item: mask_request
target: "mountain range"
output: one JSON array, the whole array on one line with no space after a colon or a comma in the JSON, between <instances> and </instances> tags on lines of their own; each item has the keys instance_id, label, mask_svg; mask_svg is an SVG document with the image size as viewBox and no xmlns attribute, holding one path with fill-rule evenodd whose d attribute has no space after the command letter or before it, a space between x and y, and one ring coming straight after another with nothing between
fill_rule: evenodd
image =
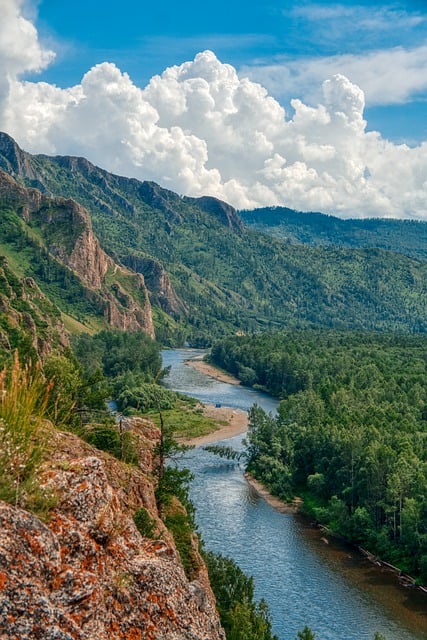
<instances>
[{"instance_id":1,"label":"mountain range","mask_svg":"<svg viewBox=\"0 0 427 640\"><path fill-rule=\"evenodd\" d=\"M5 259L3 266L16 285L0 288L2 309L9 317L14 304L15 326L25 327L17 291L26 287L24 298L29 305L34 292L55 310L51 326L57 328L60 321L69 332L94 331L110 325L124 330L142 329L165 344L205 346L226 333L248 332L281 327L318 327L423 332L427 330L427 223L401 220L343 220L318 213L302 213L279 207L240 212L214 197L191 198L179 195L154 183L114 175L79 157L34 155L24 152L10 136L0 132L0 253ZM4 319L1 326L6 341L11 338ZM45 324L51 314L44 314Z\"/></svg>"}]
</instances>

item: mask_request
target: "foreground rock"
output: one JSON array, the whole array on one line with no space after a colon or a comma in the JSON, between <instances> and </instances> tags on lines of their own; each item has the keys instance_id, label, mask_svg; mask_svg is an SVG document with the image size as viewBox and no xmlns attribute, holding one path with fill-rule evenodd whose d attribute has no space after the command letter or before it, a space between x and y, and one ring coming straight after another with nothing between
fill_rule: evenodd
<instances>
[{"instance_id":1,"label":"foreground rock","mask_svg":"<svg viewBox=\"0 0 427 640\"><path fill-rule=\"evenodd\" d=\"M43 523L31 512L0 502L0 639L95 640L225 640L202 559L191 582L187 579L171 536L157 515L152 477L152 449L158 432L150 423L140 420L136 423L141 464L139 468L125 465L105 454L94 449L71 434L57 433L54 444L55 461L45 464L42 480L46 487L55 490L58 502L47 523ZM132 516L141 507L147 509L157 528L157 539L144 538L135 526Z\"/></svg>"}]
</instances>

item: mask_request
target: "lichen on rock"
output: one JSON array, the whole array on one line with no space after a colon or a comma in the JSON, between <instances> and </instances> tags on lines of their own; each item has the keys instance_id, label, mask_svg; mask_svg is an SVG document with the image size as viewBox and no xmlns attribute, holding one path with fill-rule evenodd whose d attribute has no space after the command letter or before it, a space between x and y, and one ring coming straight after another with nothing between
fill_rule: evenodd
<instances>
[{"instance_id":1,"label":"lichen on rock","mask_svg":"<svg viewBox=\"0 0 427 640\"><path fill-rule=\"evenodd\" d=\"M140 438L145 441L146 453L140 466L130 467L88 445L69 433L56 433L52 445L56 453L52 460L44 463L40 481L57 495L57 502L47 523L41 522L36 515L12 505L0 502L0 639L5 640L93 640L129 639L134 640L225 640L204 565L200 559L199 575L191 582L187 579L171 536L160 519L155 506L153 480L151 474L153 439L157 430L140 422L139 427ZM158 540L143 538L131 517L135 510L142 507L146 508L157 525Z\"/></svg>"}]
</instances>

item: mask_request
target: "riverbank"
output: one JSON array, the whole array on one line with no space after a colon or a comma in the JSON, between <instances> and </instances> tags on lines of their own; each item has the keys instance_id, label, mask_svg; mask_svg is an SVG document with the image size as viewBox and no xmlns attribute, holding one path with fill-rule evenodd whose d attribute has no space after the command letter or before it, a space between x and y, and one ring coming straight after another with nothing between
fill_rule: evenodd
<instances>
[{"instance_id":1,"label":"riverbank","mask_svg":"<svg viewBox=\"0 0 427 640\"><path fill-rule=\"evenodd\" d=\"M287 513L296 514L299 510L302 504L302 500L296 496L292 503L287 503L272 495L264 485L248 473L245 473L244 476L249 485L255 490L256 494L263 498L270 506L281 513Z\"/></svg>"},{"instance_id":2,"label":"riverbank","mask_svg":"<svg viewBox=\"0 0 427 640\"><path fill-rule=\"evenodd\" d=\"M192 358L185 361L185 364L218 381L230 384L237 385L241 384L240 380L229 374L219 369L214 366L203 360L203 355Z\"/></svg>"},{"instance_id":3,"label":"riverbank","mask_svg":"<svg viewBox=\"0 0 427 640\"><path fill-rule=\"evenodd\" d=\"M248 428L248 415L246 411L224 407L219 407L209 404L203 404L203 415L210 418L214 419L217 427L214 431L204 435L189 439L179 439L184 444L195 446L201 446L214 443L226 439L245 433Z\"/></svg>"}]
</instances>

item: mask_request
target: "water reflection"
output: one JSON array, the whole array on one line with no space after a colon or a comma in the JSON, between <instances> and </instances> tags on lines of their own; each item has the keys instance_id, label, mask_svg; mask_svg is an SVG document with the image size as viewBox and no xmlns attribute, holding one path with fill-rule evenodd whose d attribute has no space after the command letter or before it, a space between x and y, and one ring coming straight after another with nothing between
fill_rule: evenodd
<instances>
[{"instance_id":1,"label":"water reflection","mask_svg":"<svg viewBox=\"0 0 427 640\"><path fill-rule=\"evenodd\" d=\"M274 511L245 481L241 465L233 461L225 461L200 448L190 452L184 463L196 474L191 491L191 497L196 507L196 516L199 529L208 549L231 556L243 570L254 577L256 598L266 598L272 614L274 630L281 640L293 640L298 630L307 624L315 631L318 640L372 640L375 632L380 632L389 640L427 640L427 629L421 608L426 601L410 598L414 612L395 598L396 589L384 588L384 579L371 567L362 566L362 572L356 573L356 564L362 562L348 549L338 550L325 546L303 520ZM182 363L192 352L168 352L164 362L173 366L167 385L207 402L218 402L217 398L227 397L233 404L222 403L233 408L248 409L253 403L253 397L270 412L276 406L274 400L262 394L248 393L246 388L229 385L225 396L224 384L209 378ZM242 448L242 435L225 442L236 448ZM370 579L377 580L374 591L378 598L374 599L367 583Z\"/></svg>"}]
</instances>

